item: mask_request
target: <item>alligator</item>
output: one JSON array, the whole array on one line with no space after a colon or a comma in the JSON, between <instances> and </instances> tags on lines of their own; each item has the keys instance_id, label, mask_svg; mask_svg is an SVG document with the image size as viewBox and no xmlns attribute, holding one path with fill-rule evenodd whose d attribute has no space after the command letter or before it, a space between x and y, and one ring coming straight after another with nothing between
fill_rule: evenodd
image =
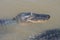
<instances>
[{"instance_id":1,"label":"alligator","mask_svg":"<svg viewBox=\"0 0 60 40\"><path fill-rule=\"evenodd\" d=\"M27 23L38 23L39 22L40 23L46 21L50 19L50 15L46 14L42 14L30 12L22 12L20 13L14 17L10 19L0 19L0 25L2 26L14 23L26 22Z\"/></svg>"}]
</instances>

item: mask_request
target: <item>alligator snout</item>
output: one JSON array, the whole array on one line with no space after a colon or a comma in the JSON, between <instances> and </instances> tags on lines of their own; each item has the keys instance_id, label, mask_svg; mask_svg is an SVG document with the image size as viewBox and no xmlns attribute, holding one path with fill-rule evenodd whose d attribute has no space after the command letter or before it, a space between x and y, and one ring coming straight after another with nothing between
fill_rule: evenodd
<instances>
[{"instance_id":1,"label":"alligator snout","mask_svg":"<svg viewBox=\"0 0 60 40\"><path fill-rule=\"evenodd\" d=\"M41 14L29 12L23 12L21 13L15 17L22 22L30 22L35 23L47 21L49 18L50 20L50 15L46 14Z\"/></svg>"},{"instance_id":2,"label":"alligator snout","mask_svg":"<svg viewBox=\"0 0 60 40\"><path fill-rule=\"evenodd\" d=\"M50 19L50 15L46 14L33 14L33 16L32 20L46 20Z\"/></svg>"}]
</instances>

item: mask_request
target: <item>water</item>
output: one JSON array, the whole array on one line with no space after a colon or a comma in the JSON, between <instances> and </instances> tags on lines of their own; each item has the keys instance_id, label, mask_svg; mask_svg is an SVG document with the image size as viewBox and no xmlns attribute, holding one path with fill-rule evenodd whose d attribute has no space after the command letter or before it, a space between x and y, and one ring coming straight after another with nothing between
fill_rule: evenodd
<instances>
[{"instance_id":1,"label":"water","mask_svg":"<svg viewBox=\"0 0 60 40\"><path fill-rule=\"evenodd\" d=\"M46 21L48 22L37 24L30 24L25 23L23 24L21 23L17 24L9 25L2 27L5 28L0 31L0 40L23 40L27 39L30 35L36 34L45 30L51 29L60 28L60 22L59 24L60 18L59 19L60 15L60 0L30 0L32 1L26 0L0 0L0 18L10 18L14 17L18 14L22 12L33 12L40 13L49 14L51 16L50 20ZM2 32L2 30L3 30L3 31Z\"/></svg>"}]
</instances>

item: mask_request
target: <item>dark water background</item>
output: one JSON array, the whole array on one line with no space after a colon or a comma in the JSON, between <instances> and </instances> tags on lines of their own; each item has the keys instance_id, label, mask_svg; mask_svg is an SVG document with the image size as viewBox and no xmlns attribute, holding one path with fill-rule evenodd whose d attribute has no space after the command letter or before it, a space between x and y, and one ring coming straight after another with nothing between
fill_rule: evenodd
<instances>
[{"instance_id":1,"label":"dark water background","mask_svg":"<svg viewBox=\"0 0 60 40\"><path fill-rule=\"evenodd\" d=\"M28 23L23 24L21 23L12 25L8 25L3 27L4 29L1 30L0 28L0 40L23 40L27 39L30 35L36 34L43 31L51 29L60 28L60 0L0 0L0 18L10 18L14 17L18 14L22 12L33 12L40 13L49 14L51 16L50 21L49 19L46 23L32 24L26 24ZM7 28L7 29L6 30L6 28Z\"/></svg>"}]
</instances>

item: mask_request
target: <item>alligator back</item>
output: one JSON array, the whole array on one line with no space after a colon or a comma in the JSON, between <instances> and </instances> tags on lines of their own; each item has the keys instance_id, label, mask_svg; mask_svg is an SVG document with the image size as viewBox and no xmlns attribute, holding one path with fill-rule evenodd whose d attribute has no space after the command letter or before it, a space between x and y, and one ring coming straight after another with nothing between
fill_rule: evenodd
<instances>
[{"instance_id":1,"label":"alligator back","mask_svg":"<svg viewBox=\"0 0 60 40\"><path fill-rule=\"evenodd\" d=\"M10 24L16 23L16 20L12 19L0 19L0 26L2 26Z\"/></svg>"}]
</instances>

